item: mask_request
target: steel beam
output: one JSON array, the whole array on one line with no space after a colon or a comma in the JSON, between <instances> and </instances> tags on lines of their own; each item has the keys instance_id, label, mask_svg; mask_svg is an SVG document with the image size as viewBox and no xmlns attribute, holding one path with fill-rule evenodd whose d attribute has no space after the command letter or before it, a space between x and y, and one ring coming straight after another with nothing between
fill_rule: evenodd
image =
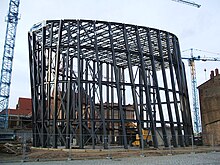
<instances>
[{"instance_id":1,"label":"steel beam","mask_svg":"<svg viewBox=\"0 0 220 165\"><path fill-rule=\"evenodd\" d=\"M170 76L172 87L174 103L174 107L176 115L177 123L178 140L178 142L180 146L184 146L184 144L182 134L182 124L181 124L179 111L178 104L176 88L175 80L174 75L173 66L174 68L173 60L171 55L170 44L171 40L170 42L170 36L167 32L166 37L166 45L168 49L168 53L169 63Z\"/></svg>"},{"instance_id":2,"label":"steel beam","mask_svg":"<svg viewBox=\"0 0 220 165\"><path fill-rule=\"evenodd\" d=\"M126 49L127 57L128 67L129 71L129 75L130 81L132 85L131 86L133 100L135 115L136 113L137 122L137 126L140 138L140 147L143 148L143 140L142 129L143 129L142 127L140 115L138 107L138 104L136 92L136 85L134 81L134 77L133 72L131 61L131 55L129 51L129 46L127 36L126 26L124 24L123 26L124 40Z\"/></svg>"},{"instance_id":3,"label":"steel beam","mask_svg":"<svg viewBox=\"0 0 220 165\"><path fill-rule=\"evenodd\" d=\"M155 82L155 86L154 88L156 91L156 98L157 100L159 113L160 117L161 125L162 129L163 137L164 146L167 147L169 146L167 138L166 128L164 120L163 110L162 109L160 93L158 85L158 80L156 71L155 60L153 52L153 50L151 38L151 33L149 27L147 30L148 39L149 51L149 53L151 61L153 76L152 75L153 79L154 84Z\"/></svg>"},{"instance_id":4,"label":"steel beam","mask_svg":"<svg viewBox=\"0 0 220 165\"><path fill-rule=\"evenodd\" d=\"M78 134L79 138L79 146L81 149L84 148L83 137L83 131L82 114L82 92L81 88L82 90L81 78L83 73L82 73L83 71L81 69L81 51L80 44L81 40L80 37L81 23L78 19L77 24L77 68L78 72L77 79L78 92L77 96L78 100L77 104L78 120L79 124L78 122L79 130Z\"/></svg>"},{"instance_id":5,"label":"steel beam","mask_svg":"<svg viewBox=\"0 0 220 165\"><path fill-rule=\"evenodd\" d=\"M147 107L149 115L149 117L151 121L151 129L152 135L154 146L156 149L158 146L158 140L156 134L156 128L155 123L152 112L150 97L149 89L146 75L145 72L146 74L145 67L146 69L146 64L144 63L144 59L142 47L140 40L139 36L140 38L138 27L137 25L135 28L137 43L139 56L142 74L142 79L143 77L145 91Z\"/></svg>"},{"instance_id":6,"label":"steel beam","mask_svg":"<svg viewBox=\"0 0 220 165\"><path fill-rule=\"evenodd\" d=\"M103 146L104 144L104 149L107 149L108 147L108 139L106 130L105 115L105 110L103 104L103 98L102 93L103 95L102 86L102 66L100 62L98 51L97 41L96 28L96 24L94 21L93 26L94 34L95 32L94 39L94 43L96 59L97 68L98 78L97 76L98 80L99 91L100 101L100 109L102 122L103 130L104 142Z\"/></svg>"},{"instance_id":7,"label":"steel beam","mask_svg":"<svg viewBox=\"0 0 220 165\"><path fill-rule=\"evenodd\" d=\"M173 121L173 117L171 108L169 95L167 79L165 68L164 59L163 57L164 55L162 51L161 36L160 31L158 31L157 34L157 38L159 50L159 54L161 58L161 66L163 81L165 90L165 94L167 105L168 114L170 123L171 134L172 136L172 140L174 147L177 147L176 136L175 129Z\"/></svg>"},{"instance_id":8,"label":"steel beam","mask_svg":"<svg viewBox=\"0 0 220 165\"><path fill-rule=\"evenodd\" d=\"M113 36L113 32L111 27L111 23L110 22L108 26L109 30L109 33L110 43L112 50L112 57L114 70L114 74L116 83L117 94L118 98L118 103L120 116L122 131L123 140L124 148L127 149L128 147L127 140L127 136L125 127L125 123L124 118L125 118L124 113L122 106L122 97L120 87L119 81L120 83L119 76L119 69L117 65L116 64L116 57L114 49Z\"/></svg>"},{"instance_id":9,"label":"steel beam","mask_svg":"<svg viewBox=\"0 0 220 165\"><path fill-rule=\"evenodd\" d=\"M177 42L175 38L172 39L174 50L174 58L176 66L175 69L176 76L177 80L180 93L179 98L180 96L181 108L183 123L184 133L184 137L185 145L188 146L189 146L189 133L187 127L188 124L187 123L188 121L186 113L186 107L184 99L183 82L182 77L180 65L180 61L178 61L178 53L177 46Z\"/></svg>"}]
</instances>

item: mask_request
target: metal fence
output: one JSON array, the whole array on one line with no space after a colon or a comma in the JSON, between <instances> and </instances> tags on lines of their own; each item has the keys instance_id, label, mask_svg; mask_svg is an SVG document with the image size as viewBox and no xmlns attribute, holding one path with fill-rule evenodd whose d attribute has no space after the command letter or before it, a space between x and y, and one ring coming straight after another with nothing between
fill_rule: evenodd
<instances>
[{"instance_id":1,"label":"metal fence","mask_svg":"<svg viewBox=\"0 0 220 165\"><path fill-rule=\"evenodd\" d=\"M211 139L211 145L205 145L200 142L196 141L193 136L188 138L192 140L189 146L181 147L173 147L172 136L167 137L169 142L169 147L165 147L161 144L156 150L151 143L147 142L147 140L141 143L140 141L141 139L137 137L134 137L135 140L128 144L128 149L124 149L123 145L120 146L110 142L112 137L108 135L107 144L107 148L104 148L103 143L104 139L103 138L102 143L96 144L95 148L93 148L92 144L85 147L86 148L81 149L76 139L71 136L71 135L66 138L70 143L70 147L65 149L65 146L61 146L55 149L51 147L52 148L33 147L32 140L30 133L23 133L22 135L16 138L16 141L4 142L6 143L1 142L1 151L0 162L18 162L20 161L25 162L42 161L65 160L69 161L73 160L84 159L115 159L123 157L136 157L143 156L141 157L150 156L168 155L185 154L194 154L204 152L211 152L220 151L220 147L218 143L217 145L214 140L213 135L205 135ZM123 139L123 137L119 136L114 136L115 139ZM125 138L130 138L129 136Z\"/></svg>"}]
</instances>

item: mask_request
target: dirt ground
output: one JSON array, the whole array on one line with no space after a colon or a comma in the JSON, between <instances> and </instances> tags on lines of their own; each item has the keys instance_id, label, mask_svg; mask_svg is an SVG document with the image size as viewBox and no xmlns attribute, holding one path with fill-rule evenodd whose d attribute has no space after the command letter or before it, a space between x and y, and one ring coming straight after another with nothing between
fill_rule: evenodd
<instances>
[{"instance_id":1,"label":"dirt ground","mask_svg":"<svg viewBox=\"0 0 220 165\"><path fill-rule=\"evenodd\" d=\"M27 161L39 161L60 160L65 160L69 159L73 160L88 159L114 158L131 157L142 156L140 155L147 156L155 156L183 154L192 153L192 152L197 153L210 152L214 151L216 152L220 152L220 146L218 147L209 147L199 146L201 147L197 147L171 148L161 148L157 149L151 148L147 148L142 150L138 148L122 149L120 148L104 150L102 149L53 149L33 148L32 146L28 153L27 151L18 154L0 153L0 162L5 162L22 161L20 160Z\"/></svg>"}]
</instances>

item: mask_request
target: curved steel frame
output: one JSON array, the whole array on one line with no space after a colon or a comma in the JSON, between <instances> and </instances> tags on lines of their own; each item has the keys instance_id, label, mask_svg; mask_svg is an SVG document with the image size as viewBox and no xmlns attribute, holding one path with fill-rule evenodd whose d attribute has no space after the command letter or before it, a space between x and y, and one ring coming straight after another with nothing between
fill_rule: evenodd
<instances>
[{"instance_id":1,"label":"curved steel frame","mask_svg":"<svg viewBox=\"0 0 220 165\"><path fill-rule=\"evenodd\" d=\"M108 143L117 143L124 146L124 148L128 148L128 124L131 123L136 126L136 130L140 137L140 144L143 145L143 140L142 129L148 129L152 137L154 147L158 147L159 129L165 147L171 145L168 139L168 134L172 134L172 145L176 146L185 146L189 145L189 138L192 134L192 125L184 66L181 60L178 38L171 33L151 28L119 23L87 20L50 20L34 25L28 35L29 47L31 88L33 104L33 138L34 146L49 147L51 146L55 148L61 145L69 149L70 143L69 138L76 138L80 148L90 144L94 149L102 137L102 143L104 148L108 148ZM123 137L115 140L115 135ZM132 107L130 111L127 110Z\"/></svg>"}]
</instances>

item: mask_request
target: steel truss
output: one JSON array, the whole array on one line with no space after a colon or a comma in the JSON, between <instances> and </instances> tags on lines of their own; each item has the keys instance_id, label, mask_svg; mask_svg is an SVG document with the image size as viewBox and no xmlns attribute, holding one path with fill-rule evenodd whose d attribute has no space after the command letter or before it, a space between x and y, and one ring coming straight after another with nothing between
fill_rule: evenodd
<instances>
[{"instance_id":1,"label":"steel truss","mask_svg":"<svg viewBox=\"0 0 220 165\"><path fill-rule=\"evenodd\" d=\"M7 25L5 39L4 50L3 55L1 72L0 81L0 111L5 111L3 115L1 113L1 116L5 118L4 123L0 123L0 127L3 128L8 129L8 108L10 92L12 69L14 54L15 43L17 26L19 18L19 10L20 0L10 0L8 14L6 18Z\"/></svg>"},{"instance_id":2,"label":"steel truss","mask_svg":"<svg viewBox=\"0 0 220 165\"><path fill-rule=\"evenodd\" d=\"M119 23L88 20L49 20L44 22L34 25L28 35L29 45L30 69L31 88L33 104L33 142L35 147L52 147L56 148L60 146L70 147L70 141L75 138L80 149L87 145L93 148L100 144L106 149L111 142L120 145L127 149L129 141L128 136L129 129L128 124L136 125L135 129L140 138L140 144L143 145L144 140L142 134L142 129L148 129L151 135L154 148L160 145L158 141L161 137L164 147L172 146L189 146L189 138L192 134L192 124L188 96L186 79L184 65L181 60L179 44L177 37L171 33L151 28ZM168 135L172 135L172 145L170 142ZM121 136L117 140L115 136Z\"/></svg>"}]
</instances>

